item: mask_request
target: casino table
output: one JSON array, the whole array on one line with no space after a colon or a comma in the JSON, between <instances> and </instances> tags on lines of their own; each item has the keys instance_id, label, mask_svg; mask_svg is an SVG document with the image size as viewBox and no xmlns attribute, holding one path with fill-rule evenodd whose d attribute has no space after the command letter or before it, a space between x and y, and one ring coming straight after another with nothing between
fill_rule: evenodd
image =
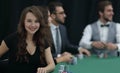
<instances>
[{"instance_id":1,"label":"casino table","mask_svg":"<svg viewBox=\"0 0 120 73\"><path fill-rule=\"evenodd\" d=\"M93 55L90 57L85 57L82 59L77 59L77 64L75 65L69 65L66 63L60 63L56 65L55 70L51 73L59 73L59 69L60 65L68 65L69 67L69 71L73 73L120 73L120 57L115 57L101 58L96 57L98 56Z\"/></svg>"}]
</instances>

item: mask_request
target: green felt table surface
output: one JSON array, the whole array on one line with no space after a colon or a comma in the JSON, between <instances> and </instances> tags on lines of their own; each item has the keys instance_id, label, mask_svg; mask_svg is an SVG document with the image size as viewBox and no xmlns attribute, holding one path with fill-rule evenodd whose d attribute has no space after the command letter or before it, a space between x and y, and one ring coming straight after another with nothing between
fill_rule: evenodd
<instances>
[{"instance_id":1,"label":"green felt table surface","mask_svg":"<svg viewBox=\"0 0 120 73\"><path fill-rule=\"evenodd\" d=\"M77 64L75 65L69 65L69 71L71 71L73 73L120 73L120 57L113 57L103 58L99 58L96 56L93 56L89 57L85 57L82 59L77 59ZM59 70L58 72L60 65L67 65L67 63L60 63L58 64L57 64L54 71L52 72L55 73L59 73Z\"/></svg>"}]
</instances>

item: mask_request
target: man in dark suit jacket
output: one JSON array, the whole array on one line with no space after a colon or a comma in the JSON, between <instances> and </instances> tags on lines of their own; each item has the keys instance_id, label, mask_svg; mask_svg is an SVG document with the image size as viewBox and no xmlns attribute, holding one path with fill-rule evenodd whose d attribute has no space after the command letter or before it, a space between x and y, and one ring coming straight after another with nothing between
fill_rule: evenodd
<instances>
[{"instance_id":1,"label":"man in dark suit jacket","mask_svg":"<svg viewBox=\"0 0 120 73\"><path fill-rule=\"evenodd\" d=\"M64 23L66 15L63 8L62 3L58 2L51 2L48 7L49 7L50 15L52 19L51 23L50 24L50 28L52 36L53 41L51 50L53 55L56 60L56 63L63 62L65 62L70 61L72 56L71 53L73 54L84 53L89 56L90 56L90 52L86 49L82 48L78 46L75 46L71 44L70 43L67 36L67 32L65 27L64 25L60 25ZM61 54L60 58L59 56L58 58L59 54ZM58 45L59 43L59 47Z\"/></svg>"}]
</instances>

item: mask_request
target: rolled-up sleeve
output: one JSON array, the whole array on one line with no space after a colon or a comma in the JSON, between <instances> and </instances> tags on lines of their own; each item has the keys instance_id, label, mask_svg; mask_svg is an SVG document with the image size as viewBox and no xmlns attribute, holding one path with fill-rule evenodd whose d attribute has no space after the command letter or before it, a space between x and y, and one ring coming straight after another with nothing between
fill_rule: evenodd
<instances>
[{"instance_id":1,"label":"rolled-up sleeve","mask_svg":"<svg viewBox=\"0 0 120 73\"><path fill-rule=\"evenodd\" d=\"M91 42L92 32L91 25L87 25L85 29L84 30L83 35L79 43L79 47L80 46L84 48L89 49L93 46L91 46L92 40Z\"/></svg>"}]
</instances>

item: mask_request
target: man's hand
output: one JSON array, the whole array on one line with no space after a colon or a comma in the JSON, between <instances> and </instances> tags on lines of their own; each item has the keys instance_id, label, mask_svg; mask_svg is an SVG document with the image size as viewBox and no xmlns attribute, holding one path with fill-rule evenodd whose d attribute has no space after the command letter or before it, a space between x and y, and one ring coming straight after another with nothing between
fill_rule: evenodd
<instances>
[{"instance_id":1,"label":"man's hand","mask_svg":"<svg viewBox=\"0 0 120 73\"><path fill-rule=\"evenodd\" d=\"M117 49L117 45L112 43L108 43L107 42L106 47L108 50L113 50Z\"/></svg>"},{"instance_id":2,"label":"man's hand","mask_svg":"<svg viewBox=\"0 0 120 73\"><path fill-rule=\"evenodd\" d=\"M64 62L70 62L71 61L73 56L71 56L73 55L67 52L63 52L65 53L61 54L61 56L56 58L57 63Z\"/></svg>"},{"instance_id":3,"label":"man's hand","mask_svg":"<svg viewBox=\"0 0 120 73\"><path fill-rule=\"evenodd\" d=\"M104 49L106 47L105 43L98 41L96 41L91 44L91 45L96 48L99 49Z\"/></svg>"},{"instance_id":4,"label":"man's hand","mask_svg":"<svg viewBox=\"0 0 120 73\"><path fill-rule=\"evenodd\" d=\"M84 53L88 56L91 56L91 54L87 49L81 48L80 48L79 52L80 54Z\"/></svg>"},{"instance_id":5,"label":"man's hand","mask_svg":"<svg viewBox=\"0 0 120 73\"><path fill-rule=\"evenodd\" d=\"M45 68L39 68L41 67L37 68L37 73L47 73Z\"/></svg>"}]
</instances>

